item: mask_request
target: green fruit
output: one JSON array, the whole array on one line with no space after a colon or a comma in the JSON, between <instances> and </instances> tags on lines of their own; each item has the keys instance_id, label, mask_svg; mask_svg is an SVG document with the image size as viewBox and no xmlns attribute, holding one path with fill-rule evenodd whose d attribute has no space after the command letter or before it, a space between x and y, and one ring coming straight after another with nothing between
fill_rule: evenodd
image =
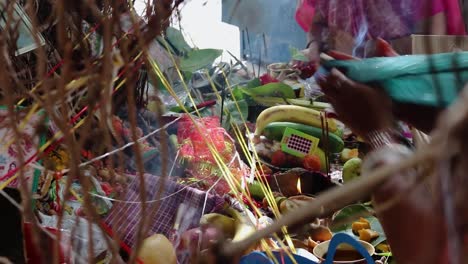
<instances>
[{"instance_id":1,"label":"green fruit","mask_svg":"<svg viewBox=\"0 0 468 264\"><path fill-rule=\"evenodd\" d=\"M344 183L348 182L360 176L361 172L362 160L359 158L352 158L345 163L343 167L343 179Z\"/></svg>"},{"instance_id":2,"label":"green fruit","mask_svg":"<svg viewBox=\"0 0 468 264\"><path fill-rule=\"evenodd\" d=\"M311 126L297 123L289 122L273 122L268 124L264 130L262 134L271 140L281 141L283 136L284 132L288 127L320 139L323 144L324 140L323 135L321 128ZM344 147L344 143L342 139L338 136L333 133L329 132L329 141L330 151L334 153L338 153L342 151Z\"/></svg>"},{"instance_id":3,"label":"green fruit","mask_svg":"<svg viewBox=\"0 0 468 264\"><path fill-rule=\"evenodd\" d=\"M352 149L344 148L341 153L340 157L342 162L346 162L351 159L353 158L357 158L359 154L359 153L358 149Z\"/></svg>"},{"instance_id":4,"label":"green fruit","mask_svg":"<svg viewBox=\"0 0 468 264\"><path fill-rule=\"evenodd\" d=\"M261 200L266 197L265 196L264 192L263 192L261 187L261 183L257 181L253 181L253 183L249 184L247 184L250 194L252 197L258 200Z\"/></svg>"},{"instance_id":5,"label":"green fruit","mask_svg":"<svg viewBox=\"0 0 468 264\"><path fill-rule=\"evenodd\" d=\"M314 153L314 154L318 156L320 160L320 169L322 172L326 172L326 162L325 155L324 151L319 148L318 147Z\"/></svg>"}]
</instances>

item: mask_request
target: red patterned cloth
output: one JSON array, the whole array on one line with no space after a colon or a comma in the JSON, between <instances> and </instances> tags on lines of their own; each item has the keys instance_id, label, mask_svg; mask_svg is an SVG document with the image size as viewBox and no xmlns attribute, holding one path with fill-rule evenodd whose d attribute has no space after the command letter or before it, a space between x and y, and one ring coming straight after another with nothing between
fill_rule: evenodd
<instances>
[{"instance_id":1,"label":"red patterned cloth","mask_svg":"<svg viewBox=\"0 0 468 264\"><path fill-rule=\"evenodd\" d=\"M157 233L170 237L174 224L177 211L182 202L190 207L195 209L196 215L190 219L183 219L187 229L197 227L204 207L204 214L220 211L225 202L224 198L219 196L211 195L199 190L178 184L170 180L166 181L166 186L163 194L161 197L162 201L158 210L155 209L157 203L155 202L159 186L160 178L156 176L145 174L145 179L147 200L148 202L145 212L141 211L140 197L139 193L140 185L140 181L138 176L131 176L132 180L121 200L126 202L115 202L110 212L104 219L105 223L110 226L122 241L132 248L136 241L138 229L142 215L149 216L150 227L146 237Z\"/></svg>"}]
</instances>

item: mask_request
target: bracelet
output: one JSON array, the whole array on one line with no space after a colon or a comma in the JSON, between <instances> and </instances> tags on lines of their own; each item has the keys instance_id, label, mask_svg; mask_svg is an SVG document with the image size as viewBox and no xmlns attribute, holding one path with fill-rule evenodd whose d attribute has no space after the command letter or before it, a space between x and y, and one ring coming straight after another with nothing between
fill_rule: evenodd
<instances>
[{"instance_id":1,"label":"bracelet","mask_svg":"<svg viewBox=\"0 0 468 264\"><path fill-rule=\"evenodd\" d=\"M410 148L404 145L396 143L392 143L385 146L375 150L371 152L367 155L362 167L362 174L366 174L375 169L381 165L386 164L392 164L396 163L405 158L409 157L413 153Z\"/></svg>"},{"instance_id":2,"label":"bracelet","mask_svg":"<svg viewBox=\"0 0 468 264\"><path fill-rule=\"evenodd\" d=\"M313 42L317 42L317 40L312 40L308 42L306 46L306 49L308 49Z\"/></svg>"},{"instance_id":3,"label":"bracelet","mask_svg":"<svg viewBox=\"0 0 468 264\"><path fill-rule=\"evenodd\" d=\"M398 141L397 138L399 138L399 133L393 129L385 129L383 130L373 131L369 132L366 136L366 138L368 142L373 149L377 149L382 147L396 143Z\"/></svg>"}]
</instances>

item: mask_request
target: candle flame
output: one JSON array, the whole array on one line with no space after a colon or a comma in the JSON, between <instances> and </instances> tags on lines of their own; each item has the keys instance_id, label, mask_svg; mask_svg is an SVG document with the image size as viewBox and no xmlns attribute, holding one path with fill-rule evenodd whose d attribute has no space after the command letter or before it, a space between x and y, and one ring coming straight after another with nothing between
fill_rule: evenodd
<instances>
[{"instance_id":1,"label":"candle flame","mask_svg":"<svg viewBox=\"0 0 468 264\"><path fill-rule=\"evenodd\" d=\"M299 194L302 194L301 184L301 180L302 179L298 178L297 185L297 190Z\"/></svg>"}]
</instances>

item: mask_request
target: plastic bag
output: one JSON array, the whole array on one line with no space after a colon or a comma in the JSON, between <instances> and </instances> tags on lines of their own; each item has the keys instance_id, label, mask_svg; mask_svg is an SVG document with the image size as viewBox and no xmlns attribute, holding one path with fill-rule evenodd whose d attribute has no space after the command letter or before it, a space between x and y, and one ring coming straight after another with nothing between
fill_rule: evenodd
<instances>
[{"instance_id":1,"label":"plastic bag","mask_svg":"<svg viewBox=\"0 0 468 264\"><path fill-rule=\"evenodd\" d=\"M180 155L187 166L187 171L195 178L200 180L199 187L204 190L213 190L220 195L231 192L231 188L223 177L226 171L218 165L219 162L225 164L232 176L238 179L250 174L248 166L241 161L235 147L235 143L224 128L220 127L220 121L218 117L208 117L197 119L193 121L187 115L179 121L178 136ZM213 148L208 147L209 143Z\"/></svg>"},{"instance_id":2,"label":"plastic bag","mask_svg":"<svg viewBox=\"0 0 468 264\"><path fill-rule=\"evenodd\" d=\"M220 122L218 117L207 117L199 119L194 122L186 115L179 123L178 136L179 143L181 143L181 155L195 161L208 161L215 164L215 159L207 143L212 144L217 153L227 162L234 155L234 142L228 135L224 128L220 127Z\"/></svg>"}]
</instances>

